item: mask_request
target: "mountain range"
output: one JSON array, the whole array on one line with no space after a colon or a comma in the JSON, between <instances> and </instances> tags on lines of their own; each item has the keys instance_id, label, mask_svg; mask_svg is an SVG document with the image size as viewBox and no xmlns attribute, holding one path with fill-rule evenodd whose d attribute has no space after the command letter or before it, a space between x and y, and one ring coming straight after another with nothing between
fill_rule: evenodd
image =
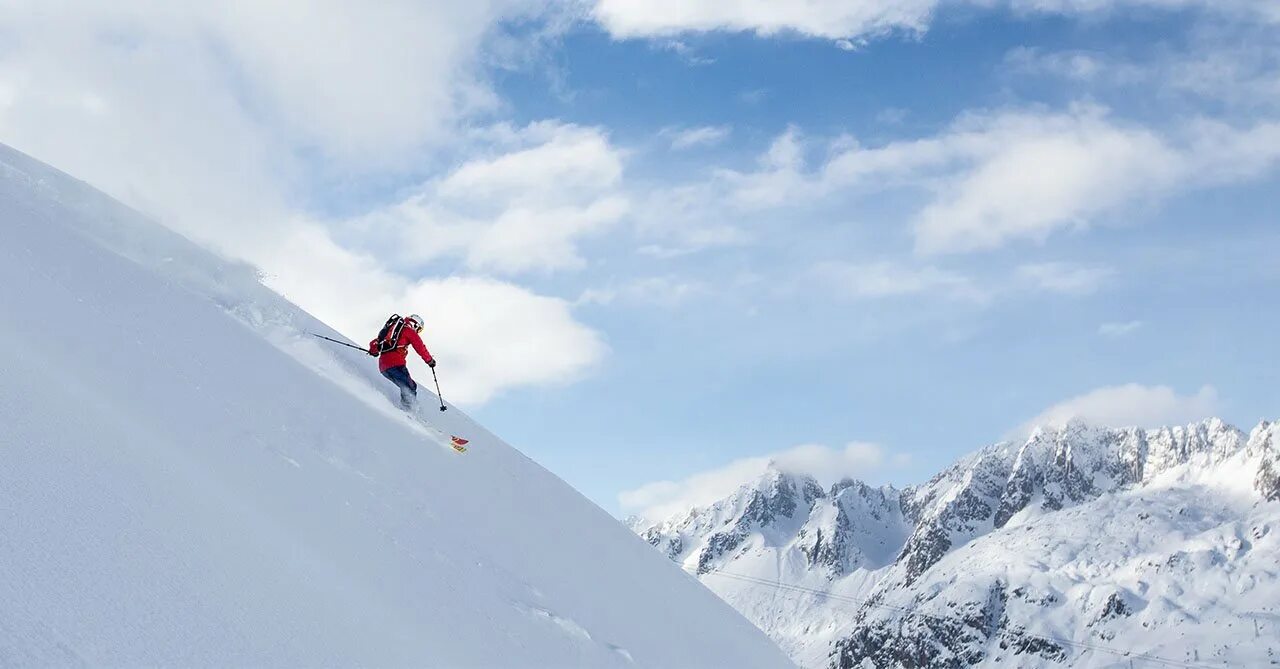
<instances>
[{"instance_id":1,"label":"mountain range","mask_svg":"<svg viewBox=\"0 0 1280 669\"><path fill-rule=\"evenodd\" d=\"M901 489L846 479L824 487L813 477L773 467L723 500L660 520L629 519L630 526L661 553L685 567L775 639L801 667L1126 667L1130 665L1269 666L1280 663L1280 426L1264 421L1247 434L1215 418L1191 425L1153 429L1099 427L1079 422L1037 429L1025 440L1000 442L966 456L925 483Z\"/></svg>"}]
</instances>

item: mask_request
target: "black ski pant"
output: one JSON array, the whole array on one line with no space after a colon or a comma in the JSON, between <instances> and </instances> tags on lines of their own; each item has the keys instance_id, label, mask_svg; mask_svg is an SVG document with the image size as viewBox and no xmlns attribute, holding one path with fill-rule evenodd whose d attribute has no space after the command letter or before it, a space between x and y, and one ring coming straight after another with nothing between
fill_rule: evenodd
<instances>
[{"instance_id":1,"label":"black ski pant","mask_svg":"<svg viewBox=\"0 0 1280 669\"><path fill-rule=\"evenodd\" d=\"M397 366L382 371L383 376L394 383L400 389L400 400L401 408L407 411L411 409L416 405L417 393L417 384L411 377L407 366Z\"/></svg>"}]
</instances>

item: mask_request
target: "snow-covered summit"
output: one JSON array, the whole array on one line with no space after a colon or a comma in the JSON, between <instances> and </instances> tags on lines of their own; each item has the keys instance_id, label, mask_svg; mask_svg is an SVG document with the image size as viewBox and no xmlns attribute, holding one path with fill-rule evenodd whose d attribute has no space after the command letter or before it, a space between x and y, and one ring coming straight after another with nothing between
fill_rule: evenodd
<instances>
[{"instance_id":1,"label":"snow-covered summit","mask_svg":"<svg viewBox=\"0 0 1280 669\"><path fill-rule=\"evenodd\" d=\"M909 584L951 549L988 532L1045 512L1054 511L1137 485L1144 485L1177 468L1184 473L1217 465L1240 452L1246 441L1245 434L1215 418L1191 425L1147 430L1136 428L1110 429L1073 421L1061 427L1038 427L1024 443L1007 442L988 447L952 466L925 484L905 490L903 503L916 528L897 561L902 582Z\"/></svg>"},{"instance_id":2,"label":"snow-covered summit","mask_svg":"<svg viewBox=\"0 0 1280 669\"><path fill-rule=\"evenodd\" d=\"M1280 601L1280 574L1273 567L1280 497L1280 428L1263 422L1248 435L1216 418L1194 424L1154 429L1100 427L1078 422L1034 430L1026 440L997 443L964 457L926 483L901 490L846 481L824 492L809 478L768 474L722 502L639 528L642 537L699 574L704 581L766 630L802 665L878 666L1112 666L1116 655L1076 644L1118 643L1121 649L1193 660L1197 643L1242 667L1280 650L1255 638L1250 616L1270 619L1273 643L1280 628L1272 601ZM745 512L743 501L763 488L790 493L795 511L765 519ZM1205 585L1217 591L1196 594L1191 609L1182 610L1178 595Z\"/></svg>"},{"instance_id":3,"label":"snow-covered summit","mask_svg":"<svg viewBox=\"0 0 1280 669\"><path fill-rule=\"evenodd\" d=\"M464 457L434 442L434 432L395 410L387 385L361 352L331 347L303 333L337 334L259 284L252 268L224 261L75 180L5 147L0 147L0 596L0 664L19 666L658 666L662 667L787 666L786 657L753 626L564 483L455 410L428 416L438 429L472 438Z\"/></svg>"},{"instance_id":4,"label":"snow-covered summit","mask_svg":"<svg viewBox=\"0 0 1280 669\"><path fill-rule=\"evenodd\" d=\"M816 666L839 635L849 630L830 601L780 596L763 583L777 581L790 585L856 594L873 584L865 578L892 562L910 529L899 507L900 492L890 487L877 488L847 479L824 489L815 479L771 467L731 495L707 507L693 509L656 523L632 518L632 526L645 540L700 579L767 632L802 665Z\"/></svg>"},{"instance_id":5,"label":"snow-covered summit","mask_svg":"<svg viewBox=\"0 0 1280 669\"><path fill-rule=\"evenodd\" d=\"M744 554L765 549L799 553L807 567L822 568L834 578L866 564L887 563L894 533L901 531L901 513L897 506L898 491L891 487L873 488L859 481L844 480L825 490L816 479L769 467L763 474L739 488L735 493L705 508L694 509L661 522L647 524L641 519L632 519L631 524L648 542L701 575Z\"/></svg>"}]
</instances>

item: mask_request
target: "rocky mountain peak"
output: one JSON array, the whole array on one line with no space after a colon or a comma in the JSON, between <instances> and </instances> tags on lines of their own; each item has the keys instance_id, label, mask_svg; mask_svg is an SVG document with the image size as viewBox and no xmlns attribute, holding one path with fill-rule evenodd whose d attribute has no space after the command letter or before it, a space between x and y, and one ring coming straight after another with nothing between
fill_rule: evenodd
<instances>
[{"instance_id":1,"label":"rocky mountain peak","mask_svg":"<svg viewBox=\"0 0 1280 669\"><path fill-rule=\"evenodd\" d=\"M844 667L897 659L915 666L1003 666L1047 666L1070 662L1073 650L1022 633L1035 627L1046 610L1073 616L1063 638L1115 635L1133 620L1151 624L1161 605L1145 592L1126 589L1127 580L1103 581L1084 598L1066 592L1070 578L1058 590L1043 585L1058 573L1039 574L1037 564L1064 553L1038 554L1045 546L1070 545L1082 555L1099 554L1089 578L1100 578L1118 565L1111 553L1136 555L1125 569L1140 574L1152 569L1176 591L1187 577L1212 574L1223 561L1252 555L1275 534L1276 521L1252 519L1241 529L1225 525L1220 546L1201 555L1199 548L1163 549L1163 537L1196 536L1222 523L1243 522L1223 510L1245 491L1256 492L1258 502L1280 501L1280 424L1262 423L1247 435L1220 420L1212 419L1188 425L1151 429L1102 427L1078 421L1035 429L1026 439L998 443L968 454L924 484L899 490L845 478L824 489L815 480L773 466L716 504L639 532L665 553L704 574L715 572L746 574L809 587L829 587L872 603L853 616L846 606L813 601L801 605L725 579L704 580L788 648L807 658L831 658ZM895 609L929 607L954 624L894 614ZM1148 564L1152 550L1170 550L1169 556ZM1101 538L1093 524L1110 527Z\"/></svg>"}]
</instances>

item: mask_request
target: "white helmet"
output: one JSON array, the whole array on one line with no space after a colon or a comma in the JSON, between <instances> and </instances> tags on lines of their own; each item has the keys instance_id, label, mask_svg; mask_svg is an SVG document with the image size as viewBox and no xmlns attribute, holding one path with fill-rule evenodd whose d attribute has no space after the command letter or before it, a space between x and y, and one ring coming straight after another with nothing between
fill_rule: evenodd
<instances>
[{"instance_id":1,"label":"white helmet","mask_svg":"<svg viewBox=\"0 0 1280 669\"><path fill-rule=\"evenodd\" d=\"M412 321L411 325L416 331L420 331L424 328L425 323L423 319L420 315L416 314L412 314L406 318L406 321Z\"/></svg>"}]
</instances>

